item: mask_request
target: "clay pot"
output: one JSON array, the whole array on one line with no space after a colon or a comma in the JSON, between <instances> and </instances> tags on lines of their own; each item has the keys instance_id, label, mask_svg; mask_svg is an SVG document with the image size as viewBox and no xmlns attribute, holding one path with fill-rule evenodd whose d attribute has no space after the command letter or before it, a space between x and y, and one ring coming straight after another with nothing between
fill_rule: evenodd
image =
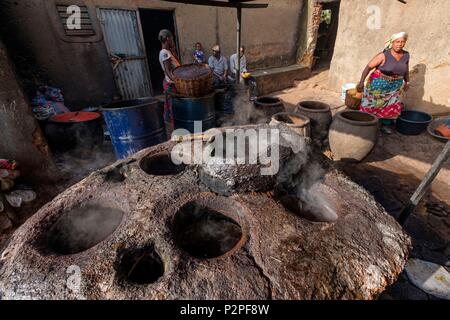
<instances>
[{"instance_id":1,"label":"clay pot","mask_svg":"<svg viewBox=\"0 0 450 320\"><path fill-rule=\"evenodd\" d=\"M284 105L283 103L279 98L267 96L263 96L256 99L255 104L256 113L258 113L258 114L266 119L266 123L270 122L271 117L276 114L285 111ZM255 122L250 122L253 123Z\"/></svg>"},{"instance_id":2,"label":"clay pot","mask_svg":"<svg viewBox=\"0 0 450 320\"><path fill-rule=\"evenodd\" d=\"M337 113L330 128L329 137L330 150L332 151L334 160L340 161L342 160L359 162L367 156L375 146L379 132L379 123L377 117L370 114L358 111L344 111Z\"/></svg>"},{"instance_id":3,"label":"clay pot","mask_svg":"<svg viewBox=\"0 0 450 320\"><path fill-rule=\"evenodd\" d=\"M293 113L286 112L282 112L274 115L271 120L270 125L275 125L281 123L286 125L301 136L306 137L310 137L310 119L305 116Z\"/></svg>"},{"instance_id":4,"label":"clay pot","mask_svg":"<svg viewBox=\"0 0 450 320\"><path fill-rule=\"evenodd\" d=\"M329 105L321 102L315 101L301 101L297 106L295 113L303 115L309 118L311 122L311 138L318 142L322 142L326 139L328 135L328 131L332 120L332 115L331 110Z\"/></svg>"},{"instance_id":5,"label":"clay pot","mask_svg":"<svg viewBox=\"0 0 450 320\"><path fill-rule=\"evenodd\" d=\"M48 142L52 150L56 152L65 152L72 151L75 156L82 158L89 157L95 147L100 146L103 142L103 130L101 116L99 113L93 112L70 112L68 113L58 114L50 118L45 127L45 131Z\"/></svg>"}]
</instances>

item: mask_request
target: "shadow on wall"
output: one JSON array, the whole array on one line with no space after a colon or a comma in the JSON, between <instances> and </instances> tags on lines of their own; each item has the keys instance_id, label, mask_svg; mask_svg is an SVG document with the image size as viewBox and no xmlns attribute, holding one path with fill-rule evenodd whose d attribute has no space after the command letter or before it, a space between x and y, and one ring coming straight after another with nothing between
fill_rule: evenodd
<instances>
[{"instance_id":1,"label":"shadow on wall","mask_svg":"<svg viewBox=\"0 0 450 320\"><path fill-rule=\"evenodd\" d=\"M414 66L410 73L411 88L406 95L405 101L406 109L411 109L423 111L430 113L434 115L445 114L450 114L450 109L447 105L437 104L433 103L433 97L430 97L429 101L425 101L425 90L427 67L425 64L421 63Z\"/></svg>"}]
</instances>

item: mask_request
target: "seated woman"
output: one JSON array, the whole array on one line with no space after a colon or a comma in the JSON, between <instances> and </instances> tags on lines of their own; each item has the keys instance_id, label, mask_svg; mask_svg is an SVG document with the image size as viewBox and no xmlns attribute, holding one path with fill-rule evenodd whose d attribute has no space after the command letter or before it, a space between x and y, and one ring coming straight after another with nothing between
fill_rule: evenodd
<instances>
[{"instance_id":1,"label":"seated woman","mask_svg":"<svg viewBox=\"0 0 450 320\"><path fill-rule=\"evenodd\" d=\"M357 87L359 92L364 92L360 107L361 111L372 114L378 117L382 125L382 131L388 134L393 133L389 127L401 113L403 107L402 98L403 91L407 90L409 86L409 66L410 54L404 50L408 36L406 32L401 32L392 36L386 43L385 50L374 57L365 68L362 74L360 82ZM369 78L365 87L365 80L369 73L374 69Z\"/></svg>"}]
</instances>

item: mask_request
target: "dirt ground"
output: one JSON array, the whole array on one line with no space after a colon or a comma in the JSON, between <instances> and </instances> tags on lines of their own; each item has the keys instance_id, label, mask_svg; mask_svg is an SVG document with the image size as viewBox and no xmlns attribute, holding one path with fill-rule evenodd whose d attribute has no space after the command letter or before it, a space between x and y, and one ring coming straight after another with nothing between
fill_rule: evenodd
<instances>
[{"instance_id":1,"label":"dirt ground","mask_svg":"<svg viewBox=\"0 0 450 320\"><path fill-rule=\"evenodd\" d=\"M321 101L330 105L333 113L345 108L344 104L340 99L340 94L328 89L327 85L329 72L326 69L321 71L313 71L311 77L308 79L296 82L295 86L273 94L283 100L288 109L294 110L295 107L300 101L307 100Z\"/></svg>"}]
</instances>

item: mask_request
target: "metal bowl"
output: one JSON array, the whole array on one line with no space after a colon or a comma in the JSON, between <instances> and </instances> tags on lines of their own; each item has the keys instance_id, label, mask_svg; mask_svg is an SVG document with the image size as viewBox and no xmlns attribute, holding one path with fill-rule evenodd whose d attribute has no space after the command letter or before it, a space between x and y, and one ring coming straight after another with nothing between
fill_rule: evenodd
<instances>
[{"instance_id":1,"label":"metal bowl","mask_svg":"<svg viewBox=\"0 0 450 320\"><path fill-rule=\"evenodd\" d=\"M445 117L443 118L435 119L429 124L427 129L428 133L437 139L441 141L449 141L450 139L450 137L445 137L435 133L435 129L441 125L445 123L450 120L450 117Z\"/></svg>"}]
</instances>

